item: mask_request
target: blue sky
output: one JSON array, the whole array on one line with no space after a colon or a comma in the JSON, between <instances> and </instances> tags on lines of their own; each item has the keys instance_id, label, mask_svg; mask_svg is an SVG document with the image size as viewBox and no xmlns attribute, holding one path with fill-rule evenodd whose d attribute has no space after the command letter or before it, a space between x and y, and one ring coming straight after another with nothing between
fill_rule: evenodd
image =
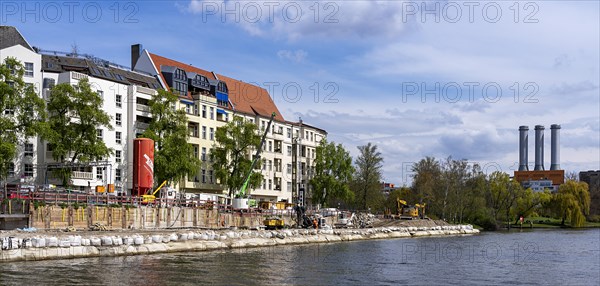
<instances>
[{"instance_id":1,"label":"blue sky","mask_svg":"<svg viewBox=\"0 0 600 286\"><path fill-rule=\"evenodd\" d=\"M550 124L561 124L561 165L567 172L600 168L600 9L598 1L495 2L399 1L344 1L340 2L288 1L213 1L77 2L1 1L0 24L17 26L31 44L49 50L69 51L74 43L80 51L125 65L130 64L129 51L131 44L140 43L151 52L266 87L287 120L297 120L300 116L307 123L327 129L330 140L344 144L353 156L357 154L356 146L372 142L380 148L385 160L384 179L401 185L408 182L410 164L426 156L462 158L484 165L490 172L496 169L511 173L518 160L518 126L546 125L546 169L550 163ZM530 140L529 160L533 162L533 140Z\"/></svg>"}]
</instances>

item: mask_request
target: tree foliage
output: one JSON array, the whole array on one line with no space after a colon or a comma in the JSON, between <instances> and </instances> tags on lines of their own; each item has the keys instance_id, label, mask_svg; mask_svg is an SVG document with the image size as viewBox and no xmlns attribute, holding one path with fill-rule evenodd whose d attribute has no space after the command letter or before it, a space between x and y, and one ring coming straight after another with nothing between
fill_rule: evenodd
<instances>
[{"instance_id":1,"label":"tree foliage","mask_svg":"<svg viewBox=\"0 0 600 286\"><path fill-rule=\"evenodd\" d=\"M175 184L190 174L196 174L201 165L200 160L194 154L193 146L188 143L188 136L187 117L184 110L175 108L178 98L172 91L159 90L149 101L150 111L152 118L148 128L141 136L155 141L154 166L154 176L156 185L161 184L164 180L171 184Z\"/></svg>"},{"instance_id":2,"label":"tree foliage","mask_svg":"<svg viewBox=\"0 0 600 286\"><path fill-rule=\"evenodd\" d=\"M16 58L7 57L0 65L0 181L7 175L8 167L15 157L17 153L17 146L24 143L28 137L34 136L42 132L46 127L46 116L44 100L38 96L34 86L23 82L24 70L23 65Z\"/></svg>"},{"instance_id":3,"label":"tree foliage","mask_svg":"<svg viewBox=\"0 0 600 286\"><path fill-rule=\"evenodd\" d=\"M216 135L216 144L211 153L213 160L213 167L216 176L220 183L228 188L229 192L229 196L237 195L250 171L251 172L248 189L254 189L262 183L263 177L259 170L261 161L259 160L255 170L250 170L252 164L251 153L259 148L261 139L256 125L250 122L246 122L243 118L236 116L232 121L221 127L217 128Z\"/></svg>"},{"instance_id":4,"label":"tree foliage","mask_svg":"<svg viewBox=\"0 0 600 286\"><path fill-rule=\"evenodd\" d=\"M589 214L590 204L590 196L587 183L583 182L578 182L573 180L569 180L559 187L558 193L555 199L557 203L559 216L561 217L563 226L568 219L571 227L582 227L585 222L585 216Z\"/></svg>"},{"instance_id":5,"label":"tree foliage","mask_svg":"<svg viewBox=\"0 0 600 286\"><path fill-rule=\"evenodd\" d=\"M351 201L353 196L349 186L354 170L352 163L352 159L348 153L341 144L335 145L334 142L328 143L324 138L316 149L315 168L315 175L310 181L313 191L312 198L313 202L326 206L334 200L339 199L347 201Z\"/></svg>"},{"instance_id":6,"label":"tree foliage","mask_svg":"<svg viewBox=\"0 0 600 286\"><path fill-rule=\"evenodd\" d=\"M356 167L356 171L354 177L354 191L355 205L362 210L366 210L370 208L377 209L381 209L384 199L381 189L381 181L382 173L381 171L383 160L381 153L377 149L377 145L372 145L369 141L368 145L358 146L359 154L355 161Z\"/></svg>"},{"instance_id":7,"label":"tree foliage","mask_svg":"<svg viewBox=\"0 0 600 286\"><path fill-rule=\"evenodd\" d=\"M62 180L63 185L69 185L71 170L68 163L97 161L104 159L113 152L107 147L102 138L98 136L98 129L104 127L112 130L111 117L103 110L103 97L92 89L87 78L80 80L76 86L66 83L56 85L51 89L47 108L49 116L48 129L41 135L52 147L52 155L54 160L64 165L54 170Z\"/></svg>"}]
</instances>

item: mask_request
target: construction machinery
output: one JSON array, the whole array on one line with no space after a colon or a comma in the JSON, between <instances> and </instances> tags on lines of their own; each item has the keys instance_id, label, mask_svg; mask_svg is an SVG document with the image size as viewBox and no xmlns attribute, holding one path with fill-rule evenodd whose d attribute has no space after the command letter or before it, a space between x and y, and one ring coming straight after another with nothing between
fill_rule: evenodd
<instances>
[{"instance_id":1,"label":"construction machinery","mask_svg":"<svg viewBox=\"0 0 600 286\"><path fill-rule=\"evenodd\" d=\"M238 192L233 200L233 209L248 209L249 205L249 200L247 197L247 190L250 179L252 174L253 174L254 168L256 164L260 159L260 155L262 151L264 143L265 143L267 134L270 129L273 120L277 113L273 112L268 123L266 128L264 131L260 144L255 153L254 158L250 167L248 173L242 186ZM254 202L255 207L257 202Z\"/></svg>"},{"instance_id":2,"label":"construction machinery","mask_svg":"<svg viewBox=\"0 0 600 286\"><path fill-rule=\"evenodd\" d=\"M150 194L150 190L147 194L142 195L142 204L146 204L153 203L155 202L156 198L155 196L166 183L167 181L165 180L156 190L151 193Z\"/></svg>"},{"instance_id":3,"label":"construction machinery","mask_svg":"<svg viewBox=\"0 0 600 286\"><path fill-rule=\"evenodd\" d=\"M406 201L399 198L395 201L397 202L396 209L396 215L392 215L392 218L399 219L408 219L410 220L415 219L424 218L425 204L408 205Z\"/></svg>"},{"instance_id":4,"label":"construction machinery","mask_svg":"<svg viewBox=\"0 0 600 286\"><path fill-rule=\"evenodd\" d=\"M271 216L264 219L263 223L267 230L268 229L280 229L285 227L285 224L284 219L278 216Z\"/></svg>"}]
</instances>

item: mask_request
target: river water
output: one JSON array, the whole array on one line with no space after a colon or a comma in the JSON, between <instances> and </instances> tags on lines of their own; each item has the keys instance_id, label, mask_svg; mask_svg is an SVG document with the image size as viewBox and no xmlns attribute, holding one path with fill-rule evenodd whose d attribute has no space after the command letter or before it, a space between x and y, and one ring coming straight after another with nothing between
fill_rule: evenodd
<instances>
[{"instance_id":1,"label":"river water","mask_svg":"<svg viewBox=\"0 0 600 286\"><path fill-rule=\"evenodd\" d=\"M110 257L27 262L0 263L0 285L205 285L209 284L232 285L398 285L403 284L426 285L482 285L505 284L578 285L600 285L600 229L582 230L529 230L505 232L487 232L473 236L433 237L362 241L315 245L286 246L207 252L161 254L121 257Z\"/></svg>"}]
</instances>

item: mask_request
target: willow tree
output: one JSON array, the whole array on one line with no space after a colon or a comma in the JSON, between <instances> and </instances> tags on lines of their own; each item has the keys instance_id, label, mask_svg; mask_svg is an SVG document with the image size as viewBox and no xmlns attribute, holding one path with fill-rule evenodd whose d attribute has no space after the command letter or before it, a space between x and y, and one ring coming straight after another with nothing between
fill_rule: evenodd
<instances>
[{"instance_id":1,"label":"willow tree","mask_svg":"<svg viewBox=\"0 0 600 286\"><path fill-rule=\"evenodd\" d=\"M64 186L69 186L72 169L69 164L96 161L105 159L112 153L112 149L107 147L102 137L98 135L98 129L103 128L112 129L111 118L103 109L103 97L97 92L93 91L87 78L83 78L75 85L64 83L56 85L51 89L47 108L49 116L48 123L49 127L42 136L52 147L52 158L61 164L52 171L61 179Z\"/></svg>"},{"instance_id":2,"label":"willow tree","mask_svg":"<svg viewBox=\"0 0 600 286\"><path fill-rule=\"evenodd\" d=\"M149 138L155 141L154 166L154 176L156 185L160 184L164 181L171 183L175 183L180 181L190 174L196 174L201 165L200 159L195 156L193 147L188 141L188 123L186 114L184 110L175 108L178 98L173 92L161 89L154 95L148 103L152 117L148 129L143 132L142 137Z\"/></svg>"},{"instance_id":3,"label":"willow tree","mask_svg":"<svg viewBox=\"0 0 600 286\"><path fill-rule=\"evenodd\" d=\"M587 183L583 182L578 182L573 180L569 180L560 186L556 198L559 213L562 220L561 224L564 225L566 220L569 220L571 227L582 227L585 223L585 216L589 214L590 204L590 196Z\"/></svg>"},{"instance_id":4,"label":"willow tree","mask_svg":"<svg viewBox=\"0 0 600 286\"><path fill-rule=\"evenodd\" d=\"M232 121L223 126L217 128L215 136L216 144L212 149L210 154L213 160L213 167L216 177L220 183L228 188L229 192L229 196L237 195L248 175L251 172L248 184L248 189L254 189L262 183L263 177L260 171L260 164L256 165L254 170L251 170L252 160L250 153L258 149L260 145L261 139L255 124L249 122L238 116L235 116Z\"/></svg>"},{"instance_id":5,"label":"willow tree","mask_svg":"<svg viewBox=\"0 0 600 286\"><path fill-rule=\"evenodd\" d=\"M321 204L325 207L331 201L337 199L348 201L352 200L353 194L350 189L349 184L352 179L352 175L354 171L352 164L352 159L349 154L340 143L336 146L334 142L328 143L324 138L316 149L315 168L315 172L314 177L309 181L313 189L312 198L313 202Z\"/></svg>"},{"instance_id":6,"label":"willow tree","mask_svg":"<svg viewBox=\"0 0 600 286\"><path fill-rule=\"evenodd\" d=\"M9 166L17 154L17 147L26 142L28 138L36 135L42 132L46 125L46 116L44 100L38 96L33 85L27 84L23 81L24 71L23 65L17 59L8 56L0 65L0 181L7 176Z\"/></svg>"}]
</instances>

